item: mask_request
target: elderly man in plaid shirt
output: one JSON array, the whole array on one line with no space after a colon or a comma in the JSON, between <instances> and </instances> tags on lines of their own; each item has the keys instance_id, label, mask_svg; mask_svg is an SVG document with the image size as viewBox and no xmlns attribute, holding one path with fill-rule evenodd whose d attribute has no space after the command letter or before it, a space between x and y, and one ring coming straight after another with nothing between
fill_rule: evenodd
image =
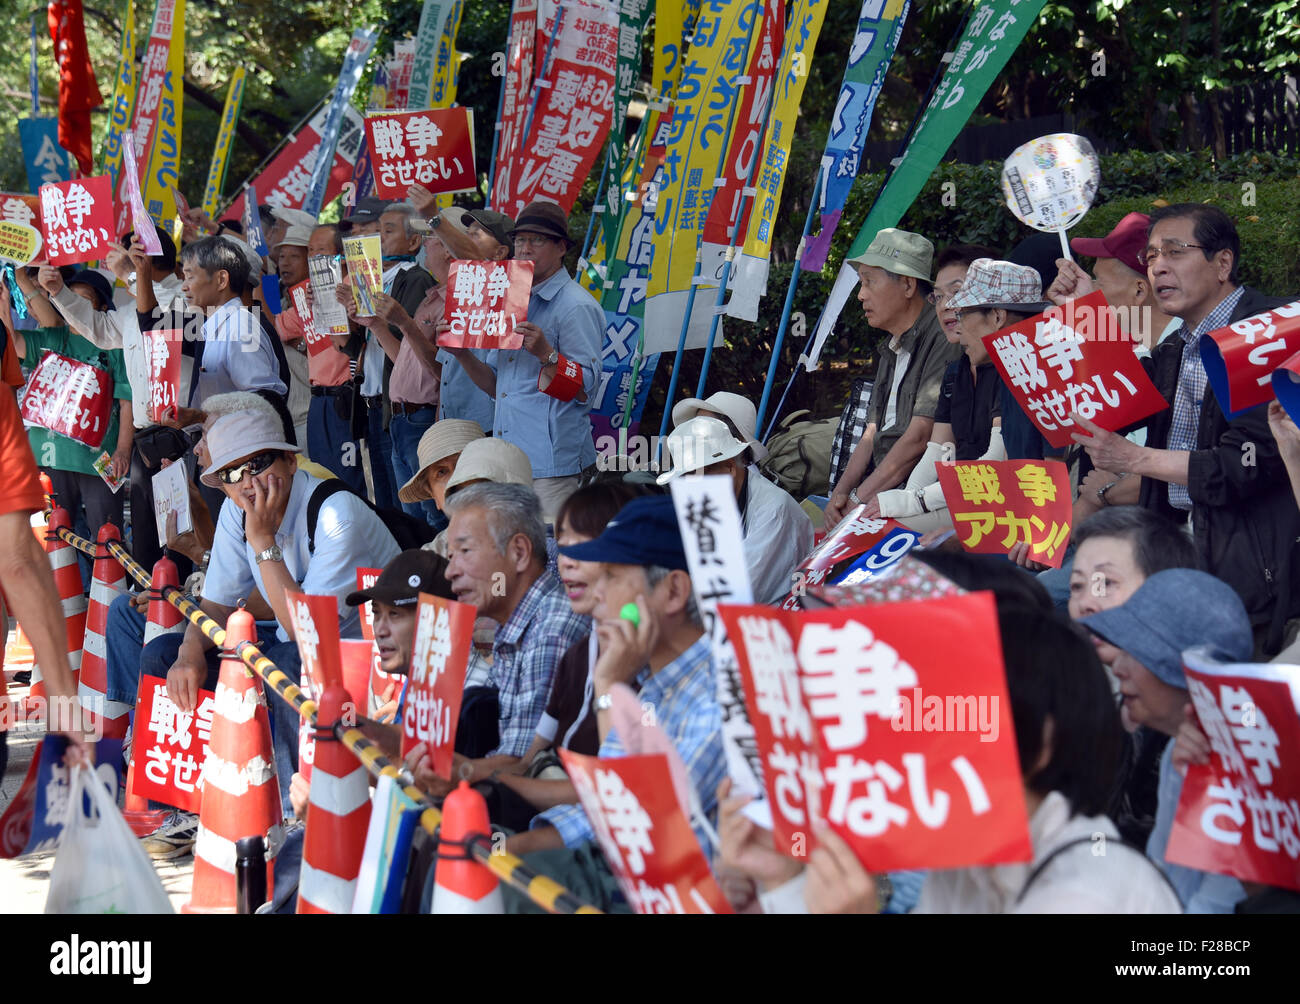
<instances>
[{"instance_id":1,"label":"elderly man in plaid shirt","mask_svg":"<svg viewBox=\"0 0 1300 1004\"><path fill-rule=\"evenodd\" d=\"M493 643L493 659L488 683L499 691L498 745L483 758L473 760L457 755L450 780L434 777L423 760L416 768L416 779L431 795L444 796L461 778L475 784L518 765L530 746L547 703L555 667L569 647L591 632L588 618L574 614L559 580L547 570L546 530L538 498L530 487L490 482L466 486L447 500L448 580L458 600L476 607L479 614L499 623Z\"/></svg>"},{"instance_id":2,"label":"elderly man in plaid shirt","mask_svg":"<svg viewBox=\"0 0 1300 1004\"><path fill-rule=\"evenodd\" d=\"M716 789L725 775L721 709L717 703L711 649L693 593L681 536L671 499L661 496L633 499L595 540L559 549L573 560L603 563L602 573L593 586L599 656L593 668L593 689L602 758L625 756L624 746L611 727L611 687L619 682L638 688L642 706L652 706L657 723L671 739L688 772L710 826L717 817ZM594 831L580 804L555 806L536 816L529 831L514 835L506 843L512 853L537 855L532 861L539 870L582 894L602 909L628 912L613 876L595 842ZM690 820L707 858L712 856L712 844L702 819ZM529 902L506 891L507 911L533 909ZM638 609L635 621L621 614L630 603Z\"/></svg>"}]
</instances>

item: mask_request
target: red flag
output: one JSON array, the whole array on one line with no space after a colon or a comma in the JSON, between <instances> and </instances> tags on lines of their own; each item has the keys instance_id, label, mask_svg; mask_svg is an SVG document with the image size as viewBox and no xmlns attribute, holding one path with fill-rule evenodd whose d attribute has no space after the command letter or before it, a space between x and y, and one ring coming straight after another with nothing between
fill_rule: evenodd
<instances>
[{"instance_id":1,"label":"red flag","mask_svg":"<svg viewBox=\"0 0 1300 1004\"><path fill-rule=\"evenodd\" d=\"M48 7L48 22L60 78L58 135L59 145L74 155L82 174L89 174L92 169L92 142L90 110L103 103L87 49L82 0L50 0Z\"/></svg>"}]
</instances>

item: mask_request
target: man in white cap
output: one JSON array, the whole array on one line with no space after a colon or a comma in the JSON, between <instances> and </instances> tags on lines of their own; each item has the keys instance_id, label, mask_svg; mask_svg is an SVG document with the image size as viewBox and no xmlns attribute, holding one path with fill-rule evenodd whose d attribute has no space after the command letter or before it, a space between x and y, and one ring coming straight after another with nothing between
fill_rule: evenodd
<instances>
[{"instance_id":1,"label":"man in white cap","mask_svg":"<svg viewBox=\"0 0 1300 1004\"><path fill-rule=\"evenodd\" d=\"M263 652L295 681L300 667L285 590L337 597L342 637L360 637L359 611L346 605L346 596L356 588L356 567L387 564L400 552L395 538L372 508L351 492L339 491L326 495L318 506L316 526L308 525L312 496L325 483L297 469L297 446L285 442L281 423L264 410L227 414L213 423L205 435L210 464L200 480L224 493L200 600L203 611L222 624L250 593L257 589L275 613L275 622L258 626L258 642ZM215 685L219 654L204 634L191 624L183 635L163 635L145 646L141 659L142 672L166 677L169 697L183 712L195 709L197 690ZM296 740L281 743L281 738L297 736L297 715L285 702L271 699L271 711L276 721L276 759L285 805L296 760Z\"/></svg>"},{"instance_id":2,"label":"man in white cap","mask_svg":"<svg viewBox=\"0 0 1300 1004\"><path fill-rule=\"evenodd\" d=\"M666 441L674 466L656 479L662 486L679 476L689 474L725 474L731 478L741 516L744 548L755 603L778 603L788 595L792 585L792 574L800 561L813 549L814 528L806 513L790 495L763 477L751 464L753 446L730 431L726 419L700 415L676 426Z\"/></svg>"},{"instance_id":3,"label":"man in white cap","mask_svg":"<svg viewBox=\"0 0 1300 1004\"><path fill-rule=\"evenodd\" d=\"M409 505L422 504L432 526L444 508L446 486L456 467L463 450L476 441L484 438L484 433L476 422L448 419L436 423L422 435L418 445L418 466L416 472L399 488L398 497L403 504Z\"/></svg>"},{"instance_id":4,"label":"man in white cap","mask_svg":"<svg viewBox=\"0 0 1300 1004\"><path fill-rule=\"evenodd\" d=\"M829 530L855 505L874 502L877 492L902 485L923 453L930 438L944 372L960 355L960 347L947 342L935 312L927 308L933 245L919 234L888 228L880 231L862 256L847 263L857 269L861 282L858 297L869 325L889 333L889 341L880 347L880 360L868 408L868 424L830 498L826 511L826 525Z\"/></svg>"}]
</instances>

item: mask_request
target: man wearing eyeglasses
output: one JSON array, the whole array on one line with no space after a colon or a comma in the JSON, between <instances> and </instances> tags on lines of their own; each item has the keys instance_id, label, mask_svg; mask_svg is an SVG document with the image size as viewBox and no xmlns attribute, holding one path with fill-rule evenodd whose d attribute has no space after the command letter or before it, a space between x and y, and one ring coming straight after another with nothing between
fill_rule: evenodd
<instances>
[{"instance_id":1,"label":"man wearing eyeglasses","mask_svg":"<svg viewBox=\"0 0 1300 1004\"><path fill-rule=\"evenodd\" d=\"M258 624L258 643L265 655L296 682L300 665L284 590L337 597L342 637L360 637L359 612L344 601L355 588L357 566L385 565L400 552L397 543L380 518L362 499L348 491L338 491L321 502L314 528L308 521L309 498L321 481L297 469L297 446L285 442L281 420L263 410L227 414L213 422L205 437L211 462L200 480L224 493L199 606L222 625L239 604L256 589L270 604L276 621ZM166 677L169 698L183 711L192 711L200 688L212 689L216 682L219 652L198 628L190 624L178 646L176 635L164 635L145 646L141 658L141 673ZM276 758L285 805L296 756L297 715L285 702L272 698L270 708L276 724Z\"/></svg>"},{"instance_id":2,"label":"man wearing eyeglasses","mask_svg":"<svg viewBox=\"0 0 1300 1004\"><path fill-rule=\"evenodd\" d=\"M1208 332L1288 302L1239 285L1239 239L1234 222L1218 208L1201 204L1176 204L1153 213L1143 260L1160 310L1183 321L1176 334L1158 345L1145 365L1170 407L1149 419L1147 445L1143 448L1076 415L1073 419L1091 435L1074 434L1098 468L1142 476L1139 504L1182 522L1190 521L1192 535L1205 569L1231 585L1241 597L1251 617L1258 657L1275 655L1291 631L1287 620L1300 614L1300 559L1296 554L1300 517L1263 408L1255 408L1229 421L1208 385L1199 343Z\"/></svg>"}]
</instances>

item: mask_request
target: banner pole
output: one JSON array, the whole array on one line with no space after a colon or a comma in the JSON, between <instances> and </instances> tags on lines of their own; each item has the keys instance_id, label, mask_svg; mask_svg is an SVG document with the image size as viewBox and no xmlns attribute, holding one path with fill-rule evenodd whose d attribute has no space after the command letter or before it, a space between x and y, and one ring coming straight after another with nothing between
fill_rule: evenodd
<instances>
[{"instance_id":1,"label":"banner pole","mask_svg":"<svg viewBox=\"0 0 1300 1004\"><path fill-rule=\"evenodd\" d=\"M509 52L513 31L517 0L512 0L510 13L507 24L506 57L507 64L503 69L499 92L490 158L484 209L491 209L491 199L495 174L496 159L502 127L501 119L508 71Z\"/></svg>"}]
</instances>

